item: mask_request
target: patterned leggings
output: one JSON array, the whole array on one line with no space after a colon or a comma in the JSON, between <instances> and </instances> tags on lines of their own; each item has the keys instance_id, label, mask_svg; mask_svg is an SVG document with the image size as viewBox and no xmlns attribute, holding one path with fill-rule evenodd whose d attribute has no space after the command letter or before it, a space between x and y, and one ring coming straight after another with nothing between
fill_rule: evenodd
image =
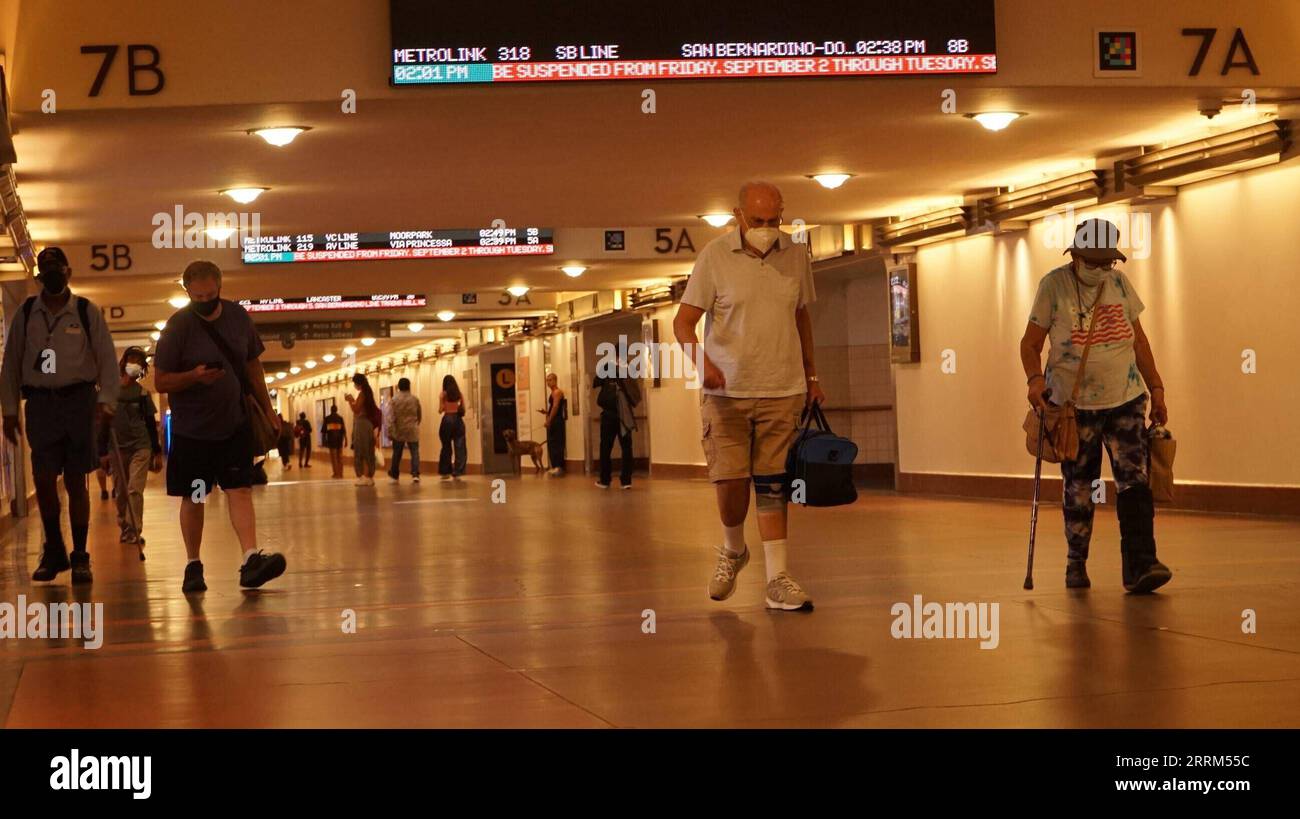
<instances>
[{"instance_id":1,"label":"patterned leggings","mask_svg":"<svg viewBox=\"0 0 1300 819\"><path fill-rule=\"evenodd\" d=\"M1109 455L1112 471L1119 494L1133 487L1148 487L1148 445L1144 427L1148 399L1145 394L1120 406L1103 410L1077 410L1079 449L1076 461L1061 463L1064 484L1063 511L1069 560L1087 560L1094 516L1093 482L1101 476L1101 452L1103 444Z\"/></svg>"}]
</instances>

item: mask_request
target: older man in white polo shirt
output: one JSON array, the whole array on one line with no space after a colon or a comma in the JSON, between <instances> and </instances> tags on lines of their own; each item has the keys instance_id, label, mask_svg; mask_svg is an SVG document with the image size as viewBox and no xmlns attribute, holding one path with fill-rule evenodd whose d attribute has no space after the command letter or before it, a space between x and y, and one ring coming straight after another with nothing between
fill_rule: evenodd
<instances>
[{"instance_id":1,"label":"older man in white polo shirt","mask_svg":"<svg viewBox=\"0 0 1300 819\"><path fill-rule=\"evenodd\" d=\"M811 608L812 600L787 571L786 458L805 405L825 399L815 372L811 322L806 306L815 299L808 246L780 233L783 205L780 189L766 182L750 182L741 187L736 217L738 229L710 242L699 255L674 321L675 338L691 354L699 342L695 329L701 316L707 316L703 358L702 441L711 480L715 485L724 538L709 591L713 600L725 600L734 592L736 577L750 559L743 532L749 505L749 484L753 482L766 567L766 606L783 611Z\"/></svg>"}]
</instances>

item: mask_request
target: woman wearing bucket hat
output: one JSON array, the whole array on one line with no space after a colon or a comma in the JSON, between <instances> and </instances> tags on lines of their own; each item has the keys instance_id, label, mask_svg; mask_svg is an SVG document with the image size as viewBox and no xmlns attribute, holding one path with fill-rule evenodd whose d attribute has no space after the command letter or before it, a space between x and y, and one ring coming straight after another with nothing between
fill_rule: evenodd
<instances>
[{"instance_id":1,"label":"woman wearing bucket hat","mask_svg":"<svg viewBox=\"0 0 1300 819\"><path fill-rule=\"evenodd\" d=\"M1173 573L1157 559L1153 528L1154 508L1149 482L1145 417L1150 403L1150 418L1161 425L1167 422L1164 389L1149 342L1137 317L1145 307L1127 277L1115 265L1127 258L1118 248L1119 228L1102 218L1081 221L1069 248L1070 262L1048 273L1040 282L1020 348L1030 403L1036 410L1073 401L1077 411L1078 449L1075 459L1062 461L1064 522L1068 549L1066 587L1089 588L1086 567L1094 513L1094 482L1100 477L1102 446L1107 450L1118 492L1116 504L1120 527L1124 589L1134 593L1148 593L1170 581ZM1046 374L1041 369L1042 347L1050 336ZM1075 383L1082 367L1082 383Z\"/></svg>"}]
</instances>

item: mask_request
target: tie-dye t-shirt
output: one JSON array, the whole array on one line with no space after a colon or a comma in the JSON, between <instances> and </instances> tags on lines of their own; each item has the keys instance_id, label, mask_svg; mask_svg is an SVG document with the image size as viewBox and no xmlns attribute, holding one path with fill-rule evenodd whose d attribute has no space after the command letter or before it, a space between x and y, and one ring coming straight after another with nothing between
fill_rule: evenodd
<instances>
[{"instance_id":1,"label":"tie-dye t-shirt","mask_svg":"<svg viewBox=\"0 0 1300 819\"><path fill-rule=\"evenodd\" d=\"M1046 375L1052 403L1063 404L1071 395L1093 312L1098 311L1090 352L1076 406L1081 409L1107 409L1121 405L1143 394L1145 386L1136 364L1133 324L1145 307L1127 277L1119 270L1108 271L1099 287L1075 286L1076 280L1068 263L1048 273L1040 282L1029 320L1048 331L1050 345Z\"/></svg>"}]
</instances>

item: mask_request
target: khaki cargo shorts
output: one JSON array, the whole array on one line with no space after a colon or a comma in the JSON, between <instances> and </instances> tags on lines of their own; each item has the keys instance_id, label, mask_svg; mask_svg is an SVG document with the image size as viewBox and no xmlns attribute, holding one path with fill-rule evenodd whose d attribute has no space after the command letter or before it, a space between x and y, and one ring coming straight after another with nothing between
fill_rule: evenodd
<instances>
[{"instance_id":1,"label":"khaki cargo shorts","mask_svg":"<svg viewBox=\"0 0 1300 819\"><path fill-rule=\"evenodd\" d=\"M704 394L701 407L702 443L708 466L710 480L714 482L785 474L788 451L794 440L806 398L804 392L791 396L767 398L733 398Z\"/></svg>"}]
</instances>

